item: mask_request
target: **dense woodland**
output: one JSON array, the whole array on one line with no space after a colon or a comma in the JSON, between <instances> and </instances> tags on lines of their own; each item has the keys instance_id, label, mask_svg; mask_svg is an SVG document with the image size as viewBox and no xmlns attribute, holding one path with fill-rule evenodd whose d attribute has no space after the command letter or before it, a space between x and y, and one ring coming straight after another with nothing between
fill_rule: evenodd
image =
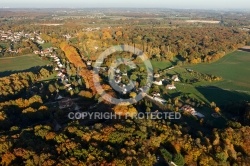
<instances>
[{"instance_id":1,"label":"dense woodland","mask_svg":"<svg viewBox=\"0 0 250 166\"><path fill-rule=\"evenodd\" d=\"M13 21L17 16L10 17L4 16L5 20L1 25L1 30L6 31L10 29L14 31L37 32L45 42L57 48L52 52L62 59L66 74L73 90L67 91L62 80L55 76L54 66L37 67L27 72L19 72L0 78L0 165L7 166L33 165L50 166L74 165L91 166L97 165L108 166L143 165L147 166L158 165L168 165L171 161L180 166L232 166L248 166L250 162L250 149L249 145L250 127L250 106L244 101L237 101L218 106L214 102L208 103L198 100L187 94L181 94L171 99L166 89L162 90L157 86L152 86L149 92L162 92L167 101L164 105L154 101L147 97L134 105L113 105L106 101L101 100L93 84L94 73L86 67L86 60L95 61L102 52L111 46L125 44L133 46L144 51L151 61L157 61L170 62L174 65L182 66L188 64L211 63L241 47L250 43L249 32L239 29L245 25L241 19L237 21L226 18L227 24L210 25L200 24L192 25L181 23L177 20L167 19L163 21L154 20L152 15L147 15L151 19L140 20L141 14L131 14L135 19L114 21L106 18L98 19L89 18L76 20L70 18L62 20L51 20L50 14L41 13L23 21ZM218 114L223 111L239 117L238 121L231 120L224 126L216 126L211 122L185 114L180 120L158 119L154 120L148 119L139 119L101 120L97 121L85 120L68 120L67 114L71 109L59 109L56 98L60 95L75 99L77 104L81 106L81 111L110 112L134 115L139 112L153 112L157 110L164 112L179 112L181 107L186 104L199 108L206 107ZM20 56L44 49L43 45L24 39L17 43L5 42L0 46L1 56ZM116 58L121 56L132 59L137 64L141 63L140 59L132 53L111 54L104 62L103 66L108 67ZM145 86L144 67L137 67L129 78L135 81L138 86ZM199 81L217 81L223 78L193 71L190 74ZM108 84L105 80L107 74L103 71L101 81L103 89L110 95L114 97L118 95ZM64 23L64 26L47 26L31 24L34 20L38 23ZM94 26L100 25L100 30L85 31L87 25L93 27L93 21L97 22ZM13 55L1 50L8 50L12 47L20 52ZM154 74L167 72L167 71L155 69ZM184 83L191 84L193 80L181 79ZM66 34L72 35L71 39L64 39ZM125 83L129 77L123 77ZM128 13L120 15L129 17ZM44 57L52 62L52 58ZM26 12L21 14L28 17ZM136 96L130 92L129 96ZM110 23L111 27L105 26Z\"/></svg>"}]
</instances>

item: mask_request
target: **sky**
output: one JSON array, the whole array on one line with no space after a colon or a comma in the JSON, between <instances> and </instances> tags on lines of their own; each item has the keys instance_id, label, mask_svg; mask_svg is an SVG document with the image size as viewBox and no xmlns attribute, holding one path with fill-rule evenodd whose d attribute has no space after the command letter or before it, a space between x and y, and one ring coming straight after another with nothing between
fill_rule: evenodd
<instances>
[{"instance_id":1,"label":"sky","mask_svg":"<svg viewBox=\"0 0 250 166\"><path fill-rule=\"evenodd\" d=\"M170 8L177 9L175 8L186 9L250 9L250 0L193 0L0 0L0 8L6 7L15 8L72 8L90 8L94 7L99 8L116 7L120 7L127 8L125 7L142 8Z\"/></svg>"}]
</instances>

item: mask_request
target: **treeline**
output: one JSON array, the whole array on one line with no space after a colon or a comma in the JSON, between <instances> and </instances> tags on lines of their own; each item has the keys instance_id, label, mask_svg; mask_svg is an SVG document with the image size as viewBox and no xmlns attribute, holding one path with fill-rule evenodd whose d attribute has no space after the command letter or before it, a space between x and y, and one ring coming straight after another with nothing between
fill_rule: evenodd
<instances>
[{"instance_id":1,"label":"treeline","mask_svg":"<svg viewBox=\"0 0 250 166\"><path fill-rule=\"evenodd\" d=\"M42 78L45 78L49 76L52 70L52 68L48 67L46 68L39 68L37 69L33 72L22 72L14 74L9 75L11 76L1 77L0 80L0 101L5 100L9 97L11 96L12 97L21 93L22 92L23 92L28 88L35 82Z\"/></svg>"},{"instance_id":2,"label":"treeline","mask_svg":"<svg viewBox=\"0 0 250 166\"><path fill-rule=\"evenodd\" d=\"M250 40L249 35L247 32L239 30L235 28L221 27L193 27L165 28L159 28L137 27L131 26L131 27L107 29L103 29L101 32L89 32L85 34L81 32L78 35L78 42L74 44L76 45L82 53L85 53L85 48L87 47L90 55L94 57L100 55L100 53L110 46L120 44L126 44L137 47L145 52L152 60L161 61L172 61L176 56L179 62L186 63L197 63L214 61L222 57L226 54L235 50L245 45ZM99 49L95 49L97 45Z\"/></svg>"},{"instance_id":3,"label":"treeline","mask_svg":"<svg viewBox=\"0 0 250 166\"><path fill-rule=\"evenodd\" d=\"M43 105L43 101L41 97L42 96L35 95L27 99L21 98L19 98L15 100L10 100L3 102L0 103L0 130L3 130L8 131L12 126L23 127L27 125L30 125L38 121L45 120L43 119L49 118L50 113L46 111L49 109L47 107Z\"/></svg>"}]
</instances>

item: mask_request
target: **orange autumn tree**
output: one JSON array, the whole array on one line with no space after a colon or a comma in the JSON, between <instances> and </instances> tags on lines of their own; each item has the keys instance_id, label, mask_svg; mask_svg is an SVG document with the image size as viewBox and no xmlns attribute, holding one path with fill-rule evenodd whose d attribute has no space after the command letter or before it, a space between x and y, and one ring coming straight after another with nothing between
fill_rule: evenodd
<instances>
[{"instance_id":1,"label":"orange autumn tree","mask_svg":"<svg viewBox=\"0 0 250 166\"><path fill-rule=\"evenodd\" d=\"M75 67L79 67L83 69L80 72L80 74L84 80L87 88L92 90L92 93L93 95L96 94L96 90L94 86L93 79L93 73L86 68L86 65L81 58L81 57L77 51L74 47L65 42L63 42L60 44L60 48L64 51L65 55L69 61L70 63L74 64Z\"/></svg>"},{"instance_id":2,"label":"orange autumn tree","mask_svg":"<svg viewBox=\"0 0 250 166\"><path fill-rule=\"evenodd\" d=\"M136 109L133 105L129 105L129 103L121 103L117 105L116 105L113 109L116 114L119 115L124 116L129 115L127 116L132 117L136 115L137 114L137 110Z\"/></svg>"}]
</instances>

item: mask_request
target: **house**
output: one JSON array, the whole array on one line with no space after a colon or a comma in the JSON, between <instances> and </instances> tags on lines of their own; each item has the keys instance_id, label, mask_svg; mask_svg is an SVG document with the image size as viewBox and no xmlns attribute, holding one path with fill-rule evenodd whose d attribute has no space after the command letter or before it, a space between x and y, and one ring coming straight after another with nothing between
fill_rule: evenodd
<instances>
[{"instance_id":1,"label":"house","mask_svg":"<svg viewBox=\"0 0 250 166\"><path fill-rule=\"evenodd\" d=\"M192 72L193 70L188 68L186 69L188 72Z\"/></svg>"},{"instance_id":2,"label":"house","mask_svg":"<svg viewBox=\"0 0 250 166\"><path fill-rule=\"evenodd\" d=\"M180 109L184 111L184 113L188 113L194 116L196 116L200 118L204 118L205 116L202 114L198 112L192 107L188 105L185 105Z\"/></svg>"},{"instance_id":3,"label":"house","mask_svg":"<svg viewBox=\"0 0 250 166\"><path fill-rule=\"evenodd\" d=\"M194 112L196 110L194 108L188 105L185 105L180 109L185 112L190 113Z\"/></svg>"},{"instance_id":4,"label":"house","mask_svg":"<svg viewBox=\"0 0 250 166\"><path fill-rule=\"evenodd\" d=\"M87 63L88 66L91 66L92 65L92 61L88 60Z\"/></svg>"},{"instance_id":5,"label":"house","mask_svg":"<svg viewBox=\"0 0 250 166\"><path fill-rule=\"evenodd\" d=\"M191 115L196 116L200 118L204 118L205 116L202 114L198 112L196 112Z\"/></svg>"},{"instance_id":6,"label":"house","mask_svg":"<svg viewBox=\"0 0 250 166\"><path fill-rule=\"evenodd\" d=\"M43 40L37 40L37 43L40 44L44 44L46 42Z\"/></svg>"},{"instance_id":7,"label":"house","mask_svg":"<svg viewBox=\"0 0 250 166\"><path fill-rule=\"evenodd\" d=\"M127 76L127 73L122 73L123 76Z\"/></svg>"},{"instance_id":8,"label":"house","mask_svg":"<svg viewBox=\"0 0 250 166\"><path fill-rule=\"evenodd\" d=\"M177 88L173 85L168 85L167 84L166 89L172 90Z\"/></svg>"},{"instance_id":9,"label":"house","mask_svg":"<svg viewBox=\"0 0 250 166\"><path fill-rule=\"evenodd\" d=\"M59 77L60 77L64 74L60 72L56 75Z\"/></svg>"},{"instance_id":10,"label":"house","mask_svg":"<svg viewBox=\"0 0 250 166\"><path fill-rule=\"evenodd\" d=\"M59 71L60 70L57 66L55 69L55 71Z\"/></svg>"},{"instance_id":11,"label":"house","mask_svg":"<svg viewBox=\"0 0 250 166\"><path fill-rule=\"evenodd\" d=\"M119 84L121 81L121 77L116 77L115 79L115 83Z\"/></svg>"},{"instance_id":12,"label":"house","mask_svg":"<svg viewBox=\"0 0 250 166\"><path fill-rule=\"evenodd\" d=\"M102 64L104 62L100 61L96 61L95 64Z\"/></svg>"},{"instance_id":13,"label":"house","mask_svg":"<svg viewBox=\"0 0 250 166\"><path fill-rule=\"evenodd\" d=\"M65 74L62 74L61 77L62 81L63 80L66 78Z\"/></svg>"},{"instance_id":14,"label":"house","mask_svg":"<svg viewBox=\"0 0 250 166\"><path fill-rule=\"evenodd\" d=\"M180 81L178 77L178 75L173 75L172 78L173 81L178 82Z\"/></svg>"},{"instance_id":15,"label":"house","mask_svg":"<svg viewBox=\"0 0 250 166\"><path fill-rule=\"evenodd\" d=\"M68 108L73 106L74 103L73 102L70 98L65 98L60 101L59 102L59 108L62 109Z\"/></svg>"},{"instance_id":16,"label":"house","mask_svg":"<svg viewBox=\"0 0 250 166\"><path fill-rule=\"evenodd\" d=\"M58 67L61 68L64 66L61 64L59 64Z\"/></svg>"},{"instance_id":17,"label":"house","mask_svg":"<svg viewBox=\"0 0 250 166\"><path fill-rule=\"evenodd\" d=\"M34 51L34 55L35 53L36 55L40 54L40 51Z\"/></svg>"},{"instance_id":18,"label":"house","mask_svg":"<svg viewBox=\"0 0 250 166\"><path fill-rule=\"evenodd\" d=\"M65 87L68 88L72 85L70 84L66 84Z\"/></svg>"},{"instance_id":19,"label":"house","mask_svg":"<svg viewBox=\"0 0 250 166\"><path fill-rule=\"evenodd\" d=\"M118 74L120 73L120 69L116 69L115 71L117 75Z\"/></svg>"},{"instance_id":20,"label":"house","mask_svg":"<svg viewBox=\"0 0 250 166\"><path fill-rule=\"evenodd\" d=\"M127 89L125 87L122 92L124 93L122 94L127 94Z\"/></svg>"},{"instance_id":21,"label":"house","mask_svg":"<svg viewBox=\"0 0 250 166\"><path fill-rule=\"evenodd\" d=\"M152 93L153 97L160 97L162 95L159 93Z\"/></svg>"},{"instance_id":22,"label":"house","mask_svg":"<svg viewBox=\"0 0 250 166\"><path fill-rule=\"evenodd\" d=\"M159 97L153 97L154 100L162 103L166 103L167 101Z\"/></svg>"},{"instance_id":23,"label":"house","mask_svg":"<svg viewBox=\"0 0 250 166\"><path fill-rule=\"evenodd\" d=\"M160 81L154 81L153 84L160 85L158 86L163 85L162 80L158 80Z\"/></svg>"},{"instance_id":24,"label":"house","mask_svg":"<svg viewBox=\"0 0 250 166\"><path fill-rule=\"evenodd\" d=\"M159 78L160 76L160 74L154 74L154 78Z\"/></svg>"}]
</instances>

